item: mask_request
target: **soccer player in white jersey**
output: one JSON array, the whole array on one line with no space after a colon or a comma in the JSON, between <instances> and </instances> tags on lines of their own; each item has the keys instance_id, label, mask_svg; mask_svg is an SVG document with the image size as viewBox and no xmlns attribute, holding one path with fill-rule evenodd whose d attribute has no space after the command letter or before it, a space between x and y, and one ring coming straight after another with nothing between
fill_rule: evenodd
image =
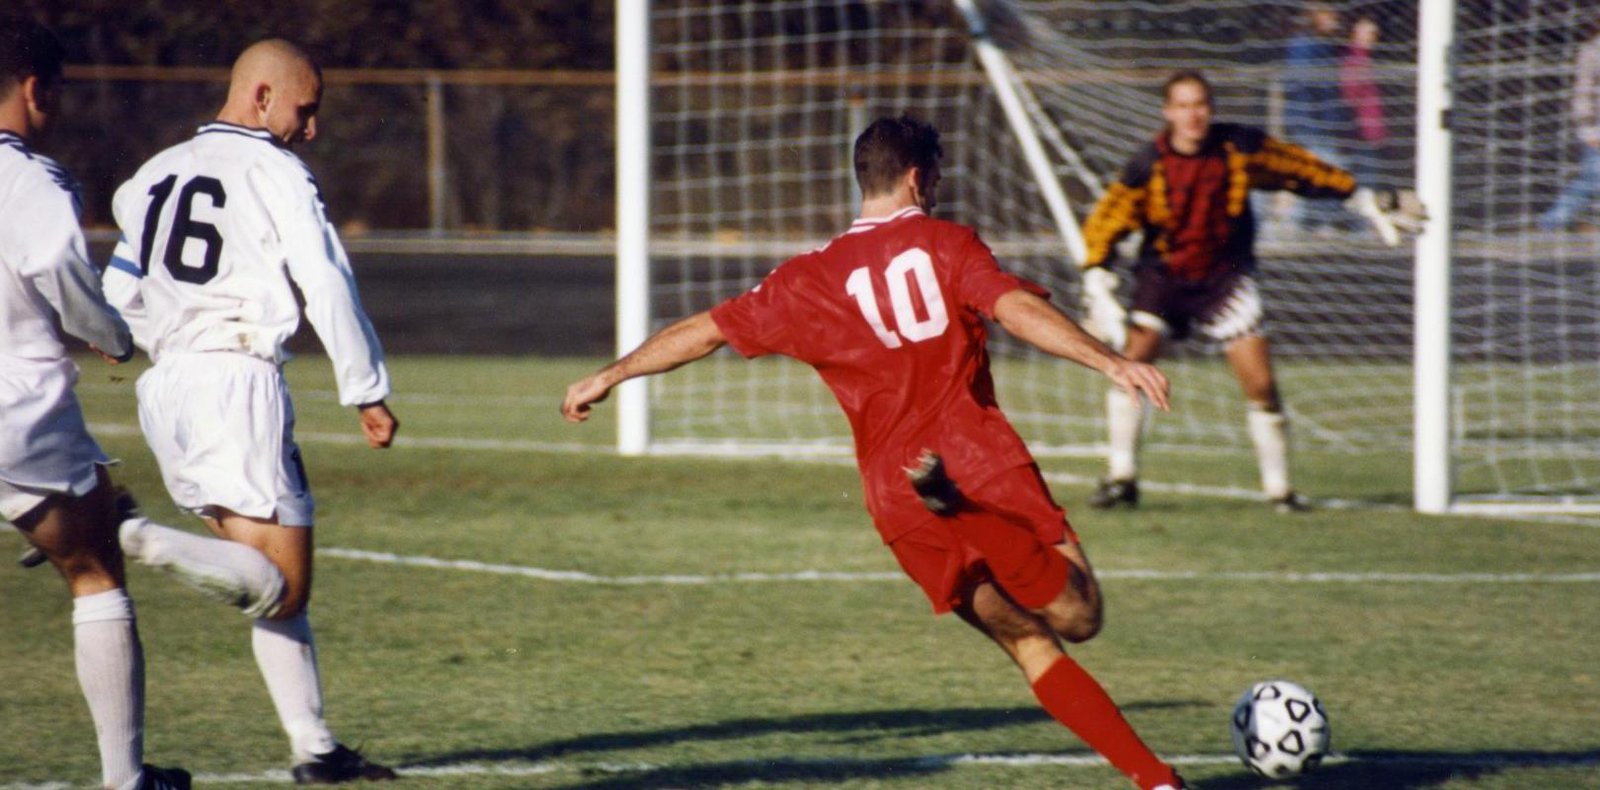
<instances>
[{"instance_id":1,"label":"soccer player in white jersey","mask_svg":"<svg viewBox=\"0 0 1600 790\"><path fill-rule=\"evenodd\" d=\"M76 185L66 171L30 148L57 113L62 71L62 48L51 33L32 21L0 16L0 516L9 521L60 571L73 597L74 649L77 674L95 725L105 789L186 790L191 786L188 772L142 765L143 707L143 657L132 602L125 589L123 558L115 538L120 505L103 466L109 461L89 434L72 388L79 374L51 322L58 320L67 332L90 343L112 365L133 355L128 327L106 302L96 270L88 263L79 224Z\"/></svg>"},{"instance_id":2,"label":"soccer player in white jersey","mask_svg":"<svg viewBox=\"0 0 1600 790\"><path fill-rule=\"evenodd\" d=\"M204 125L193 138L157 154L117 191L112 207L123 234L106 274L106 292L155 364L137 383L140 423L174 502L200 516L220 541L135 520L121 526L121 544L129 557L175 572L180 578L238 607L253 620L252 649L291 745L297 783L324 784L397 776L335 741L323 717L319 672L306 606L311 591L313 502L292 433L294 415L281 367L301 316L292 285L305 296L305 313L332 359L342 405L355 407L367 441L375 450L389 446L398 424L384 402L391 388L381 348L358 299L349 261L325 212L314 177L289 147L314 138L322 86L320 71L304 52L284 40L266 40L246 48L233 66L228 97L215 122Z\"/></svg>"}]
</instances>

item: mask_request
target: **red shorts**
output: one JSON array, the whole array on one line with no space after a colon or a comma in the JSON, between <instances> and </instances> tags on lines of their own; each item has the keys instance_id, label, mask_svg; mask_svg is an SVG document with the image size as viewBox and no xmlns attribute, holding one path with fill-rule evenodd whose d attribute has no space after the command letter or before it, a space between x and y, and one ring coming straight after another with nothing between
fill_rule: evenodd
<instances>
[{"instance_id":1,"label":"red shorts","mask_svg":"<svg viewBox=\"0 0 1600 790\"><path fill-rule=\"evenodd\" d=\"M905 572L924 590L936 613L946 613L968 600L974 589L984 582L994 582L1015 601L1030 610L1042 607L1056 598L1067 584L1068 562L1053 546L1066 540L1077 541L1061 507L1054 502L1035 464L1010 469L972 490L963 489L967 504L952 517L928 516L925 522L891 542L890 547Z\"/></svg>"}]
</instances>

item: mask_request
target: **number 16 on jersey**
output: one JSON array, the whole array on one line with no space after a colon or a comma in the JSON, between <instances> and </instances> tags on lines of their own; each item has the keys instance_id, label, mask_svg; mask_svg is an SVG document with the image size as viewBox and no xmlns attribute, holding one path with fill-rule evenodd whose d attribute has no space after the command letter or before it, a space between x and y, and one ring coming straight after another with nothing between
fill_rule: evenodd
<instances>
[{"instance_id":1,"label":"number 16 on jersey","mask_svg":"<svg viewBox=\"0 0 1600 790\"><path fill-rule=\"evenodd\" d=\"M226 192L218 179L207 176L196 176L186 182L179 194L177 205L161 259L175 280L196 284L204 284L216 276L222 251L223 239L216 225L192 218L195 195L206 195L215 209L222 209L226 203ZM147 193L152 197L143 222L139 264L142 276L149 273L155 237L158 233L162 210L176 186L177 176L171 175L152 186ZM185 265L183 257L186 242L191 238L205 245L201 266Z\"/></svg>"}]
</instances>

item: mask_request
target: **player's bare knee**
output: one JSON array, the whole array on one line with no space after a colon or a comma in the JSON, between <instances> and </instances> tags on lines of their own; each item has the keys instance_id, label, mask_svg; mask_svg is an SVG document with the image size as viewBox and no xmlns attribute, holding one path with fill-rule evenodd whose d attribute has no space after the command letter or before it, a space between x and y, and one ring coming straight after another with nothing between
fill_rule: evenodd
<instances>
[{"instance_id":1,"label":"player's bare knee","mask_svg":"<svg viewBox=\"0 0 1600 790\"><path fill-rule=\"evenodd\" d=\"M1055 635L1071 643L1079 643L1089 640L1099 633L1103 619L1100 607L1085 599L1063 596L1040 613Z\"/></svg>"},{"instance_id":2,"label":"player's bare knee","mask_svg":"<svg viewBox=\"0 0 1600 790\"><path fill-rule=\"evenodd\" d=\"M1056 632L1060 637L1070 643L1082 643L1094 638L1101 630L1103 621L1099 614L1086 609L1069 620L1058 625Z\"/></svg>"},{"instance_id":3,"label":"player's bare knee","mask_svg":"<svg viewBox=\"0 0 1600 790\"><path fill-rule=\"evenodd\" d=\"M78 550L63 554L46 554L75 595L85 591L98 591L122 586L121 568L113 563L109 563L92 551Z\"/></svg>"},{"instance_id":4,"label":"player's bare knee","mask_svg":"<svg viewBox=\"0 0 1600 790\"><path fill-rule=\"evenodd\" d=\"M279 620L290 619L304 612L309 602L311 592L309 582L301 583L294 583L286 579L282 594L279 598L277 605L264 615L264 619Z\"/></svg>"}]
</instances>

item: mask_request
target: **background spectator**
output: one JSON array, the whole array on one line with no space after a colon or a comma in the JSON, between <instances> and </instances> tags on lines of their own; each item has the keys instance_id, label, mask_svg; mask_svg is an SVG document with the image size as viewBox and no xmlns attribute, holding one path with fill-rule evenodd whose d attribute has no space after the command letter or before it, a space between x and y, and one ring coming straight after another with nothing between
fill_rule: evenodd
<instances>
[{"instance_id":1,"label":"background spectator","mask_svg":"<svg viewBox=\"0 0 1600 790\"><path fill-rule=\"evenodd\" d=\"M1543 231L1565 230L1582 214L1587 211L1600 191L1600 30L1596 30L1576 54L1571 104L1571 118L1573 130L1582 144L1582 154L1577 174L1568 183L1553 205L1540 215L1537 226Z\"/></svg>"},{"instance_id":2,"label":"background spectator","mask_svg":"<svg viewBox=\"0 0 1600 790\"><path fill-rule=\"evenodd\" d=\"M1354 137L1350 109L1341 95L1338 80L1341 53L1337 40L1341 22L1339 13L1329 3L1311 2L1304 5L1302 17L1286 48L1284 82L1284 136L1302 146L1324 162L1345 169L1348 163L1342 149L1346 142ZM1313 230L1325 227L1354 228L1358 222L1335 201L1299 200L1292 216L1300 229Z\"/></svg>"}]
</instances>

